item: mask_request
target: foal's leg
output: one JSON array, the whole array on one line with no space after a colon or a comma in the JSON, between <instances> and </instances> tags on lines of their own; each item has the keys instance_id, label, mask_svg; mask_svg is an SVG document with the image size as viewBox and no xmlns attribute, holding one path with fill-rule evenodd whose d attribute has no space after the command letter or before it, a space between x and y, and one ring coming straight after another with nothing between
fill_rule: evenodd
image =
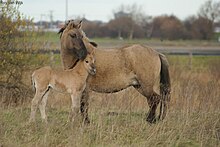
<instances>
[{"instance_id":1,"label":"foal's leg","mask_svg":"<svg viewBox=\"0 0 220 147\"><path fill-rule=\"evenodd\" d=\"M35 119L36 111L38 107L39 103L44 95L45 93L45 91L41 92L38 90L37 89L34 97L32 100L31 107L31 112L29 122L35 122Z\"/></svg>"},{"instance_id":2,"label":"foal's leg","mask_svg":"<svg viewBox=\"0 0 220 147\"><path fill-rule=\"evenodd\" d=\"M47 99L50 91L49 92L49 88L44 95L40 103L39 107L41 115L42 121L46 123L47 123L47 116L45 112L45 108L47 103Z\"/></svg>"},{"instance_id":3,"label":"foal's leg","mask_svg":"<svg viewBox=\"0 0 220 147\"><path fill-rule=\"evenodd\" d=\"M71 99L72 103L70 116L70 120L73 122L76 120L79 114L80 108L80 100L81 94L79 93L74 93L72 94L71 95Z\"/></svg>"},{"instance_id":4,"label":"foal's leg","mask_svg":"<svg viewBox=\"0 0 220 147\"><path fill-rule=\"evenodd\" d=\"M87 87L83 92L82 95L80 105L80 111L83 119L83 123L85 123L89 124L90 122L88 115L88 111L89 101L88 103L89 97L89 91Z\"/></svg>"}]
</instances>

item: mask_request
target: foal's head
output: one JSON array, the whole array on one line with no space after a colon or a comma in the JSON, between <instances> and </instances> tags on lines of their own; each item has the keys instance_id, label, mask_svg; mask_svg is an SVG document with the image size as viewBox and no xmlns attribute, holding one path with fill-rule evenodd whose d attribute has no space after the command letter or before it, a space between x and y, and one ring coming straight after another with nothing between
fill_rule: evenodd
<instances>
[{"instance_id":1,"label":"foal's head","mask_svg":"<svg viewBox=\"0 0 220 147\"><path fill-rule=\"evenodd\" d=\"M86 58L87 54L87 50L83 41L83 35L81 31L81 25L82 21L81 21L78 23L77 24L72 21L69 21L64 27L60 29L59 33L61 33L60 37L61 39L61 45L64 50L69 54L73 53L78 59L82 60Z\"/></svg>"},{"instance_id":2,"label":"foal's head","mask_svg":"<svg viewBox=\"0 0 220 147\"><path fill-rule=\"evenodd\" d=\"M83 62L84 66L88 72L89 74L93 75L97 74L96 73L95 61L94 52L90 53L86 56L86 57Z\"/></svg>"}]
</instances>

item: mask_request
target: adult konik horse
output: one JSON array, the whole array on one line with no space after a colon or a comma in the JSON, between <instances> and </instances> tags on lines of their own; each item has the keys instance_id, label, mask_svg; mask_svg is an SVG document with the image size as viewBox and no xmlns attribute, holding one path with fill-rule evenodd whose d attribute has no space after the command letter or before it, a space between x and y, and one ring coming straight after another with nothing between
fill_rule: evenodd
<instances>
[{"instance_id":1,"label":"adult konik horse","mask_svg":"<svg viewBox=\"0 0 220 147\"><path fill-rule=\"evenodd\" d=\"M146 97L149 105L149 111L146 120L151 123L156 122L156 110L159 103L161 102L159 116L158 118L162 120L165 118L170 98L171 85L169 71L168 62L165 56L151 48L140 45L132 45L120 48L121 49L99 49L94 42L90 42L81 28L82 20L78 23L72 20L73 21L68 21L64 27L60 29L61 51L61 58L63 65L64 69L69 69L73 67L80 60L84 59L91 50L95 49L96 66L97 72L95 76L89 77L87 87L83 94L81 101L81 112L85 123L89 123L88 112L88 107L89 89L96 92L107 93L112 93L117 92L126 88L132 86L139 92ZM82 48L73 48L74 39L83 39L82 43L86 46ZM74 29L78 29L81 34L72 33ZM84 36L81 38L79 37Z\"/></svg>"}]
</instances>

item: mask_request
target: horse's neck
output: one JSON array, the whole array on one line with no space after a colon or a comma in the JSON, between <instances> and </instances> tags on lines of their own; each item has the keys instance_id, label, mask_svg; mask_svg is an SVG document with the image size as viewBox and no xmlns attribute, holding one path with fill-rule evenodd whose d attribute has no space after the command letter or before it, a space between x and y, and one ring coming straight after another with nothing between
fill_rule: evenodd
<instances>
[{"instance_id":1,"label":"horse's neck","mask_svg":"<svg viewBox=\"0 0 220 147\"><path fill-rule=\"evenodd\" d=\"M78 64L79 60L80 59L74 58L73 57L71 65L67 68L70 69L72 69Z\"/></svg>"}]
</instances>

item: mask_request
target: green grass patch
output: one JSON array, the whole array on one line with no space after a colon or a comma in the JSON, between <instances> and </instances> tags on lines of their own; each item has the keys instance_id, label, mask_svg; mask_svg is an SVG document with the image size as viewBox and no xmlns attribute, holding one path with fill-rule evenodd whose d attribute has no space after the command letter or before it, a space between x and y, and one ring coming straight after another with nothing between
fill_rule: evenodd
<instances>
[{"instance_id":1,"label":"green grass patch","mask_svg":"<svg viewBox=\"0 0 220 147\"><path fill-rule=\"evenodd\" d=\"M178 66L182 68L184 67L186 68L199 69L206 70L206 69L211 67L209 66L214 66L218 64L219 62L220 64L220 56L194 56L190 57L189 55L167 55L167 57L171 66Z\"/></svg>"},{"instance_id":2,"label":"green grass patch","mask_svg":"<svg viewBox=\"0 0 220 147\"><path fill-rule=\"evenodd\" d=\"M59 36L58 31L57 33L55 32L41 32L37 33L37 41L43 42L41 41L46 41L54 43L58 42L56 43L60 42L60 36L59 38L60 34Z\"/></svg>"}]
</instances>

